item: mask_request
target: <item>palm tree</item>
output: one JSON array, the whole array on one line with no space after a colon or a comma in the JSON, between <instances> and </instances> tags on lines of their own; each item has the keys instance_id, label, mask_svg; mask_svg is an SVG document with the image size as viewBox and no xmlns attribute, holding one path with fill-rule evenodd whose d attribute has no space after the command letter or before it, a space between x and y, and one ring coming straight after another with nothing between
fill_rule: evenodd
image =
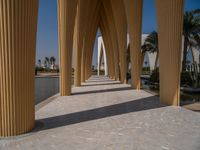
<instances>
[{"instance_id":1,"label":"palm tree","mask_svg":"<svg viewBox=\"0 0 200 150\"><path fill-rule=\"evenodd\" d=\"M144 56L144 55L146 52L153 53L157 52L155 64L154 69L156 69L158 61L159 56L158 41L158 35L156 31L154 31L150 33L146 38L144 43L141 48L142 50L143 58Z\"/></svg>"},{"instance_id":2,"label":"palm tree","mask_svg":"<svg viewBox=\"0 0 200 150\"><path fill-rule=\"evenodd\" d=\"M56 60L53 56L51 57L50 58L50 62L51 64L55 64L55 60Z\"/></svg>"},{"instance_id":3,"label":"palm tree","mask_svg":"<svg viewBox=\"0 0 200 150\"><path fill-rule=\"evenodd\" d=\"M41 61L42 60L38 59L38 67L41 67Z\"/></svg>"},{"instance_id":4,"label":"palm tree","mask_svg":"<svg viewBox=\"0 0 200 150\"><path fill-rule=\"evenodd\" d=\"M186 71L187 55L189 49L195 48L199 48L200 46L200 9L196 9L198 10L190 11L185 12L184 18L183 29L184 42L183 53L182 67L182 71Z\"/></svg>"},{"instance_id":5,"label":"palm tree","mask_svg":"<svg viewBox=\"0 0 200 150\"><path fill-rule=\"evenodd\" d=\"M51 58L50 56L50 63L53 67L54 69L56 59L52 56Z\"/></svg>"},{"instance_id":6,"label":"palm tree","mask_svg":"<svg viewBox=\"0 0 200 150\"><path fill-rule=\"evenodd\" d=\"M45 57L45 61L46 61L47 68L49 68L49 58L47 57Z\"/></svg>"},{"instance_id":7,"label":"palm tree","mask_svg":"<svg viewBox=\"0 0 200 150\"><path fill-rule=\"evenodd\" d=\"M44 67L47 68L47 61L45 59L44 63Z\"/></svg>"}]
</instances>

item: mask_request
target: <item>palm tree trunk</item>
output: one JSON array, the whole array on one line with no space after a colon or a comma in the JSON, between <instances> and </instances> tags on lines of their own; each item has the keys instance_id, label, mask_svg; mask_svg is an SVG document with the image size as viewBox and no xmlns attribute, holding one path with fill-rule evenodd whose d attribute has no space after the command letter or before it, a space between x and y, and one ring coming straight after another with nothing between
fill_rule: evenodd
<instances>
[{"instance_id":1,"label":"palm tree trunk","mask_svg":"<svg viewBox=\"0 0 200 150\"><path fill-rule=\"evenodd\" d=\"M183 54L182 67L182 72L185 72L186 70L187 54L187 38L185 38L184 41L184 47Z\"/></svg>"}]
</instances>

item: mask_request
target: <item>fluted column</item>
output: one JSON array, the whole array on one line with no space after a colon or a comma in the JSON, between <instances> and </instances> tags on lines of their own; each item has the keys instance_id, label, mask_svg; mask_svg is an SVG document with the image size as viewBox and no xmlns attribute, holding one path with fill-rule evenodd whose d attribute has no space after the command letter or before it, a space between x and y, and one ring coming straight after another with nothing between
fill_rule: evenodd
<instances>
[{"instance_id":1,"label":"fluted column","mask_svg":"<svg viewBox=\"0 0 200 150\"><path fill-rule=\"evenodd\" d=\"M101 26L102 36L105 42L104 41L106 49L106 50L108 53L108 57L110 60L110 68L109 66L110 73L110 77L111 79L115 79L115 65L114 56L114 52L112 40L111 33L109 29L109 25L106 14L105 15L105 11L102 7L101 12Z\"/></svg>"},{"instance_id":2,"label":"fluted column","mask_svg":"<svg viewBox=\"0 0 200 150\"><path fill-rule=\"evenodd\" d=\"M34 107L35 103L34 94L35 94L34 90L35 60L36 38L37 22L38 4L38 0L0 0L0 136L12 136L22 134L29 131L34 127L35 117L35 112Z\"/></svg>"},{"instance_id":3,"label":"fluted column","mask_svg":"<svg viewBox=\"0 0 200 150\"><path fill-rule=\"evenodd\" d=\"M160 0L156 0L156 5L158 21L158 37L159 41L160 69L160 101L165 104L172 105L179 105L180 89L180 80L181 50L182 37L183 23L184 5L184 1L182 0L165 0L167 1Z\"/></svg>"},{"instance_id":4,"label":"fluted column","mask_svg":"<svg viewBox=\"0 0 200 150\"><path fill-rule=\"evenodd\" d=\"M91 73L91 64L92 60L93 48L97 31L98 27L99 17L99 9L101 5L101 1L97 0L92 0L91 3L92 3L90 9L91 7L91 12L89 14L89 19L87 27L86 31L87 30L86 34L87 34L85 45L85 68L84 66L85 70L84 72L85 74L85 80L86 80L90 77Z\"/></svg>"},{"instance_id":5,"label":"fluted column","mask_svg":"<svg viewBox=\"0 0 200 150\"><path fill-rule=\"evenodd\" d=\"M59 29L59 47L60 67L60 92L61 96L66 96L71 94L72 70L72 53L73 41L73 37L75 21L76 12L77 4L77 0L58 0L58 15L59 25L58 23Z\"/></svg>"},{"instance_id":6,"label":"fluted column","mask_svg":"<svg viewBox=\"0 0 200 150\"><path fill-rule=\"evenodd\" d=\"M111 5L113 5L109 2L111 1L106 0L102 0L105 13L105 18L104 18L106 21L108 25L110 37L111 37L111 41L113 49L112 54L113 52L114 66L115 79L118 80L119 80L119 53L117 39L117 35L114 19Z\"/></svg>"},{"instance_id":7,"label":"fluted column","mask_svg":"<svg viewBox=\"0 0 200 150\"><path fill-rule=\"evenodd\" d=\"M87 19L87 13L89 4L89 0L78 0L78 6L76 20L75 32L74 43L74 86L81 86L81 61L82 57L83 42L85 31L85 26Z\"/></svg>"},{"instance_id":8,"label":"fluted column","mask_svg":"<svg viewBox=\"0 0 200 150\"><path fill-rule=\"evenodd\" d=\"M107 62L107 57L105 49L104 42L102 36L100 37L98 37L98 52L102 51L102 53L104 61L104 71L105 71L104 75L107 76L108 76L108 71L107 67L108 69ZM101 56L99 61L98 59L99 64L98 65L100 69L101 60ZM102 55L98 53L98 57L100 55Z\"/></svg>"},{"instance_id":9,"label":"fluted column","mask_svg":"<svg viewBox=\"0 0 200 150\"><path fill-rule=\"evenodd\" d=\"M98 48L97 61L98 59L97 64L97 73L98 77L100 75L100 71L102 60L103 54L103 50L102 41L101 43L100 39L98 39Z\"/></svg>"},{"instance_id":10,"label":"fluted column","mask_svg":"<svg viewBox=\"0 0 200 150\"><path fill-rule=\"evenodd\" d=\"M86 63L88 59L88 51L90 46L90 42L91 30L93 26L95 21L94 16L99 6L99 0L90 0L89 3L89 8L88 13L86 17L87 19L86 18L85 34L83 42L82 56L81 71L81 81L84 82L87 78L87 71L86 73L87 69L87 63Z\"/></svg>"},{"instance_id":11,"label":"fluted column","mask_svg":"<svg viewBox=\"0 0 200 150\"><path fill-rule=\"evenodd\" d=\"M86 38L84 38L83 41L83 46L81 60L81 82L85 82L85 59L86 53L85 49L86 45L85 47L86 43Z\"/></svg>"},{"instance_id":12,"label":"fluted column","mask_svg":"<svg viewBox=\"0 0 200 150\"><path fill-rule=\"evenodd\" d=\"M130 47L131 65L131 74L132 82L131 84L134 89L140 89L140 84L141 66L141 43L142 25L142 8L143 0L124 0L124 2L126 13L127 20L128 24L128 28L130 40Z\"/></svg>"},{"instance_id":13,"label":"fluted column","mask_svg":"<svg viewBox=\"0 0 200 150\"><path fill-rule=\"evenodd\" d=\"M126 54L127 46L127 24L125 11L124 7L123 0L110 0L112 8L114 18L117 34L118 45L119 51L120 70L120 79L122 83L127 83L126 79L127 69L126 70L127 66Z\"/></svg>"},{"instance_id":14,"label":"fluted column","mask_svg":"<svg viewBox=\"0 0 200 150\"><path fill-rule=\"evenodd\" d=\"M94 44L96 39L96 35L98 28L97 24L98 26L98 21L100 19L98 19L96 20L95 21L94 27L91 37L91 42L88 55L89 57L87 65L88 71L87 70L88 74L87 79L92 75L92 68L91 70L92 66L93 55L94 49ZM98 16L97 18L99 18Z\"/></svg>"},{"instance_id":15,"label":"fluted column","mask_svg":"<svg viewBox=\"0 0 200 150\"><path fill-rule=\"evenodd\" d=\"M112 78L114 74L114 63L112 57L112 51L111 51L112 49L110 41L110 38L108 34L108 30L107 29L109 28L106 28L105 21L103 16L101 16L100 23L100 29L102 34L103 42L104 40L104 45L108 62L107 65L108 63L108 75L112 80Z\"/></svg>"}]
</instances>

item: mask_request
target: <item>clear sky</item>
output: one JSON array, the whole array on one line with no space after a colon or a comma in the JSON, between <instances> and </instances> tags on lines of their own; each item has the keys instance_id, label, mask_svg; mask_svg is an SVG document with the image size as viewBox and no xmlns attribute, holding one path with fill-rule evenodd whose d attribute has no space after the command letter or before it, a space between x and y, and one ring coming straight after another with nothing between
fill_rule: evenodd
<instances>
[{"instance_id":1,"label":"clear sky","mask_svg":"<svg viewBox=\"0 0 200 150\"><path fill-rule=\"evenodd\" d=\"M39 0L39 8L38 21L37 42L36 62L37 64L38 59L42 59L42 63L45 56L49 57L53 56L55 57L57 62L58 62L58 34L57 13L57 0ZM156 10L155 9L155 0L144 0L143 13L143 33L149 33L153 31L153 30L157 30ZM185 11L191 10L195 9L200 8L200 0L185 0ZM93 64L95 65L97 61L97 42L95 42L93 60Z\"/></svg>"}]
</instances>

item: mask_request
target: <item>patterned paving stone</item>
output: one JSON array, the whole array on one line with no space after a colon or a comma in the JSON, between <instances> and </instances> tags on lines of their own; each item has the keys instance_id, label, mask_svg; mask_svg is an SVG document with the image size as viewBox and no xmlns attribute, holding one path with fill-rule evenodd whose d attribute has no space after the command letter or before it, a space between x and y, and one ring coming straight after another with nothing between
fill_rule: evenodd
<instances>
[{"instance_id":1,"label":"patterned paving stone","mask_svg":"<svg viewBox=\"0 0 200 150\"><path fill-rule=\"evenodd\" d=\"M0 150L200 150L200 114L180 107L168 106L160 105L158 97L155 96L142 90L139 91L131 89L129 85L123 84L119 84L119 82L111 80L105 77L100 77L94 76L82 85L84 86L78 88L74 87L72 91L73 95L66 97L58 97L38 110L36 113L36 128L30 133L17 137L0 139Z\"/></svg>"}]
</instances>

